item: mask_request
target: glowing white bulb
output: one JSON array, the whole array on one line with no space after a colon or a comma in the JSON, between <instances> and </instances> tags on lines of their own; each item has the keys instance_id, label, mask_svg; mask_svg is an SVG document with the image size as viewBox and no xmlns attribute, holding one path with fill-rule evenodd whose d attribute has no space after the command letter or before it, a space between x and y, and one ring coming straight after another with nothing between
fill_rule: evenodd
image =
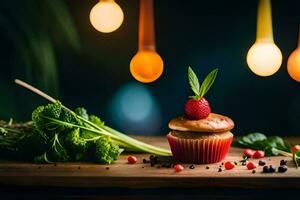
<instances>
[{"instance_id":1,"label":"glowing white bulb","mask_svg":"<svg viewBox=\"0 0 300 200\"><path fill-rule=\"evenodd\" d=\"M247 63L252 72L260 76L269 76L277 72L279 69L282 63L282 54L280 50L274 43L266 42L256 42L249 50L247 56Z\"/></svg>"},{"instance_id":2,"label":"glowing white bulb","mask_svg":"<svg viewBox=\"0 0 300 200\"><path fill-rule=\"evenodd\" d=\"M257 29L256 41L249 50L247 56L247 63L252 72L260 76L268 76L272 75L278 71L282 63L282 54L280 50L274 42L273 35L272 19L271 8L271 0L259 0L258 5Z\"/></svg>"},{"instance_id":3,"label":"glowing white bulb","mask_svg":"<svg viewBox=\"0 0 300 200\"><path fill-rule=\"evenodd\" d=\"M123 11L122 10L120 6L113 0L100 0L92 9L90 13L90 21L94 28L99 31L105 33L109 33L114 31L120 27L123 21L124 17Z\"/></svg>"}]
</instances>

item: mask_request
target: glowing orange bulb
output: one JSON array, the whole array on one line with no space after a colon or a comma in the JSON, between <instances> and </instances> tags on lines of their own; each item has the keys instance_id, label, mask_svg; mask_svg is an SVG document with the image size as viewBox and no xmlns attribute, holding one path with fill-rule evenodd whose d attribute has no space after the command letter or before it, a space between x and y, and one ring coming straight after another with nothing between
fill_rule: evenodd
<instances>
[{"instance_id":1,"label":"glowing orange bulb","mask_svg":"<svg viewBox=\"0 0 300 200\"><path fill-rule=\"evenodd\" d=\"M300 50L298 47L297 49L293 51L291 55L289 56L288 63L288 72L291 77L295 80L299 82L300 82Z\"/></svg>"},{"instance_id":2,"label":"glowing orange bulb","mask_svg":"<svg viewBox=\"0 0 300 200\"><path fill-rule=\"evenodd\" d=\"M291 54L288 59L287 67L289 75L295 80L299 82L300 82L300 25L299 27L299 31L298 46Z\"/></svg>"},{"instance_id":3,"label":"glowing orange bulb","mask_svg":"<svg viewBox=\"0 0 300 200\"><path fill-rule=\"evenodd\" d=\"M152 0L141 0L140 3L139 31L139 46L138 51L132 59L130 63L130 71L133 77L137 80L141 82L146 83L152 82L158 79L161 75L163 71L163 61L159 54L156 52L155 43L154 26L153 11L153 7Z\"/></svg>"},{"instance_id":4,"label":"glowing orange bulb","mask_svg":"<svg viewBox=\"0 0 300 200\"><path fill-rule=\"evenodd\" d=\"M134 78L139 81L145 83L153 82L154 81L160 77L163 71L163 61L161 57L155 51L151 51L143 50L142 51L138 51L137 53L132 59L130 63L130 71Z\"/></svg>"}]
</instances>

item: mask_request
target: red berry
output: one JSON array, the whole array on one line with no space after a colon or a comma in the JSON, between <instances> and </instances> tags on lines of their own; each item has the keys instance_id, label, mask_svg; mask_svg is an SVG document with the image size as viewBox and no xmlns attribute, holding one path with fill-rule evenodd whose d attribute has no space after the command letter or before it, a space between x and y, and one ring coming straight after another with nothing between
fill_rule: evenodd
<instances>
[{"instance_id":1,"label":"red berry","mask_svg":"<svg viewBox=\"0 0 300 200\"><path fill-rule=\"evenodd\" d=\"M265 152L260 150L256 151L255 151L253 155L253 158L263 158L265 154Z\"/></svg>"},{"instance_id":2,"label":"red berry","mask_svg":"<svg viewBox=\"0 0 300 200\"><path fill-rule=\"evenodd\" d=\"M249 170L255 169L257 166L257 164L253 162L249 161L251 162L248 162L246 166L248 169Z\"/></svg>"},{"instance_id":3,"label":"red berry","mask_svg":"<svg viewBox=\"0 0 300 200\"><path fill-rule=\"evenodd\" d=\"M300 151L300 145L296 145L291 148L292 153L298 153L296 152Z\"/></svg>"},{"instance_id":4,"label":"red berry","mask_svg":"<svg viewBox=\"0 0 300 200\"><path fill-rule=\"evenodd\" d=\"M203 97L198 100L192 99L191 98L186 102L185 107L185 114L189 119L196 120L202 119L208 117L208 116L211 112L211 109L208 101Z\"/></svg>"},{"instance_id":5,"label":"red berry","mask_svg":"<svg viewBox=\"0 0 300 200\"><path fill-rule=\"evenodd\" d=\"M135 164L137 162L137 158L134 156L128 156L128 158L127 159L129 164Z\"/></svg>"},{"instance_id":6,"label":"red berry","mask_svg":"<svg viewBox=\"0 0 300 200\"><path fill-rule=\"evenodd\" d=\"M254 150L250 149L245 149L243 152L245 156L249 157L247 158L252 158L255 152Z\"/></svg>"},{"instance_id":7,"label":"red berry","mask_svg":"<svg viewBox=\"0 0 300 200\"><path fill-rule=\"evenodd\" d=\"M234 162L228 161L227 162L226 161L224 165L226 170L230 170L234 168L235 166Z\"/></svg>"},{"instance_id":8,"label":"red berry","mask_svg":"<svg viewBox=\"0 0 300 200\"><path fill-rule=\"evenodd\" d=\"M185 169L184 168L181 164L176 164L174 167L175 172L180 172Z\"/></svg>"}]
</instances>

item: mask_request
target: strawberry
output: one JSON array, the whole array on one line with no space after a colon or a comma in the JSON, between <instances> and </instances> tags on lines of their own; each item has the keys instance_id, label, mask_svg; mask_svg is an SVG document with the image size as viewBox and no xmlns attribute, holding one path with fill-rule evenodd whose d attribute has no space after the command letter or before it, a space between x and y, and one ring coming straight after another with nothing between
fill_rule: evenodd
<instances>
[{"instance_id":1,"label":"strawberry","mask_svg":"<svg viewBox=\"0 0 300 200\"><path fill-rule=\"evenodd\" d=\"M245 156L249 157L247 158L252 158L255 152L255 150L249 149L245 149L243 152Z\"/></svg>"},{"instance_id":2,"label":"strawberry","mask_svg":"<svg viewBox=\"0 0 300 200\"><path fill-rule=\"evenodd\" d=\"M184 170L184 167L180 164L176 164L174 167L175 172L180 172Z\"/></svg>"},{"instance_id":3,"label":"strawberry","mask_svg":"<svg viewBox=\"0 0 300 200\"><path fill-rule=\"evenodd\" d=\"M251 162L251 161L247 163L246 167L250 170L255 169L257 166L257 164L253 162Z\"/></svg>"},{"instance_id":4,"label":"strawberry","mask_svg":"<svg viewBox=\"0 0 300 200\"><path fill-rule=\"evenodd\" d=\"M203 97L199 100L189 99L185 105L185 115L190 119L194 120L206 118L211 113L211 109L208 101Z\"/></svg>"},{"instance_id":5,"label":"strawberry","mask_svg":"<svg viewBox=\"0 0 300 200\"><path fill-rule=\"evenodd\" d=\"M298 153L296 152L300 151L300 145L296 145L291 148L292 153Z\"/></svg>"},{"instance_id":6,"label":"strawberry","mask_svg":"<svg viewBox=\"0 0 300 200\"><path fill-rule=\"evenodd\" d=\"M260 150L258 150L254 152L253 157L254 158L263 158L265 156L265 152Z\"/></svg>"},{"instance_id":7,"label":"strawberry","mask_svg":"<svg viewBox=\"0 0 300 200\"><path fill-rule=\"evenodd\" d=\"M235 166L234 162L228 161L227 162L226 161L224 165L226 170L230 170L234 168Z\"/></svg>"},{"instance_id":8,"label":"strawberry","mask_svg":"<svg viewBox=\"0 0 300 200\"><path fill-rule=\"evenodd\" d=\"M194 93L194 95L189 98L185 105L185 114L189 119L196 120L202 119L207 117L211 113L211 109L209 103L204 97L204 95L208 92L214 81L217 75L218 69L215 69L208 74L200 86L197 76L194 72L190 66L188 69L188 75L189 83L191 88Z\"/></svg>"}]
</instances>

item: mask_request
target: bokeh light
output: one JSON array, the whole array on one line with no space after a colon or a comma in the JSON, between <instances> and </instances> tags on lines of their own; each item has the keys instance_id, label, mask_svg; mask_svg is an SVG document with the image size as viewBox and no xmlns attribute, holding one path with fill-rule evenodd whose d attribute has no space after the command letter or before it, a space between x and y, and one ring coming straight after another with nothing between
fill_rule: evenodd
<instances>
[{"instance_id":1,"label":"bokeh light","mask_svg":"<svg viewBox=\"0 0 300 200\"><path fill-rule=\"evenodd\" d=\"M279 69L282 63L282 54L280 50L274 42L273 33L272 19L271 4L271 0L259 0L258 3L257 29L256 37L256 41L251 47L248 52L247 57L247 63L252 72L260 76L270 76L276 73Z\"/></svg>"},{"instance_id":2,"label":"bokeh light","mask_svg":"<svg viewBox=\"0 0 300 200\"><path fill-rule=\"evenodd\" d=\"M282 63L282 55L280 49L273 43L265 42L267 43L261 42L256 42L249 50L247 56L247 63L252 72L260 76L268 76L272 75L278 71Z\"/></svg>"},{"instance_id":3,"label":"bokeh light","mask_svg":"<svg viewBox=\"0 0 300 200\"><path fill-rule=\"evenodd\" d=\"M287 65L288 67L288 72L291 77L296 81L300 82L300 48L298 47L295 51L294 50L290 56L289 56Z\"/></svg>"},{"instance_id":4,"label":"bokeh light","mask_svg":"<svg viewBox=\"0 0 300 200\"><path fill-rule=\"evenodd\" d=\"M146 83L152 82L158 79L161 75L163 71L163 61L159 54L157 52L148 50L141 50L137 52L137 53L132 59L130 63L130 71L133 77L137 80L141 82Z\"/></svg>"},{"instance_id":5,"label":"bokeh light","mask_svg":"<svg viewBox=\"0 0 300 200\"><path fill-rule=\"evenodd\" d=\"M109 107L109 111L113 124L117 126L117 128L127 133L132 134L141 134L145 135L149 134L155 134L161 127L161 115L159 107L155 99L150 92L146 87L138 83L128 83L121 87L115 94Z\"/></svg>"},{"instance_id":6,"label":"bokeh light","mask_svg":"<svg viewBox=\"0 0 300 200\"><path fill-rule=\"evenodd\" d=\"M109 33L114 31L120 27L123 21L124 17L123 11L122 10L120 6L113 0L100 0L92 9L90 13L90 21L94 28L99 31L105 33Z\"/></svg>"}]
</instances>

